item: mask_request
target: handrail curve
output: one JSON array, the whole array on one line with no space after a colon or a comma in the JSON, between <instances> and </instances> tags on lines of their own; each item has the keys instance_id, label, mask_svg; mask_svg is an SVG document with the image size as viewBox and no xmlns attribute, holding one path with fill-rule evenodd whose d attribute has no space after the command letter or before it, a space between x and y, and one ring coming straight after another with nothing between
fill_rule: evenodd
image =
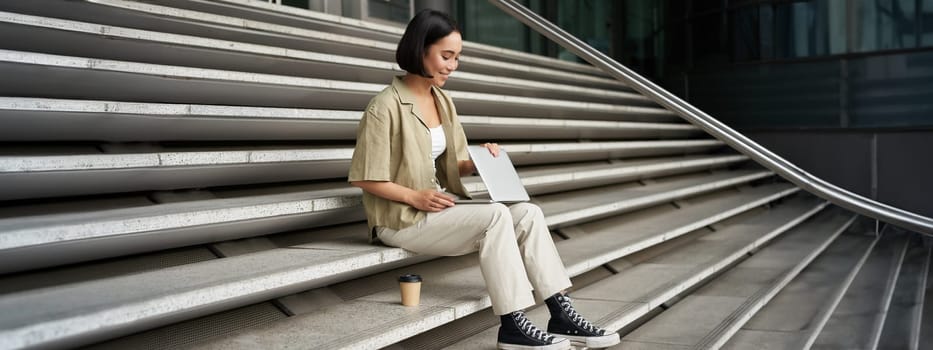
<instances>
[{"instance_id":1,"label":"handrail curve","mask_svg":"<svg viewBox=\"0 0 933 350\"><path fill-rule=\"evenodd\" d=\"M488 0L494 5L531 28L619 80L698 127L729 146L803 189L836 205L860 214L913 231L933 236L933 219L870 199L843 189L805 171L688 103L583 42L554 24L513 0Z\"/></svg>"}]
</instances>

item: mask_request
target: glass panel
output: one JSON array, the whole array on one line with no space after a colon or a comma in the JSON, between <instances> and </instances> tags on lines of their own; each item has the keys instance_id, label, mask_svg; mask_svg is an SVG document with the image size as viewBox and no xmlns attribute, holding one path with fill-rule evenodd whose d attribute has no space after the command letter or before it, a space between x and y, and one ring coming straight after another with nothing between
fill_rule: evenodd
<instances>
[{"instance_id":1,"label":"glass panel","mask_svg":"<svg viewBox=\"0 0 933 350\"><path fill-rule=\"evenodd\" d=\"M283 5L300 8L307 9L309 8L309 0L282 0L281 3Z\"/></svg>"},{"instance_id":2,"label":"glass panel","mask_svg":"<svg viewBox=\"0 0 933 350\"><path fill-rule=\"evenodd\" d=\"M922 1L921 8L919 15L921 39L921 45L925 47L933 46L933 0L919 0Z\"/></svg>"},{"instance_id":3,"label":"glass panel","mask_svg":"<svg viewBox=\"0 0 933 350\"><path fill-rule=\"evenodd\" d=\"M610 32L614 35L622 34L623 38L614 42L618 47L611 48L612 55L629 67L650 78L659 78L663 72L663 68L669 64L683 66L686 61L684 46L684 36L686 32L683 20L672 20L672 27L665 27L665 19L674 16L682 18L685 12L684 2L674 2L669 6L663 2L654 0L630 0L613 4L619 8L612 8L612 3L608 4L606 12L600 15L605 17L608 11L618 12L623 21L611 16L604 19L608 25L603 37L597 40L604 40L608 43L611 37ZM672 47L667 46L669 38L674 38L680 46ZM678 51L674 57L667 53L672 49ZM669 58L676 60L676 62L665 62Z\"/></svg>"},{"instance_id":4,"label":"glass panel","mask_svg":"<svg viewBox=\"0 0 933 350\"><path fill-rule=\"evenodd\" d=\"M694 64L697 68L716 66L721 66L722 64L730 62L730 50L728 48L726 28L726 15L724 12L696 17L691 20L692 40L692 48Z\"/></svg>"},{"instance_id":5,"label":"glass panel","mask_svg":"<svg viewBox=\"0 0 933 350\"><path fill-rule=\"evenodd\" d=\"M930 83L933 79L933 52L928 51L868 57L851 60L848 65L850 104L850 117L853 127L896 127L933 126L933 87Z\"/></svg>"},{"instance_id":6,"label":"glass panel","mask_svg":"<svg viewBox=\"0 0 933 350\"><path fill-rule=\"evenodd\" d=\"M793 63L768 63L748 65L737 65L690 75L690 103L730 126L748 128L793 127L836 127L840 125L840 64L837 60Z\"/></svg>"},{"instance_id":7,"label":"glass panel","mask_svg":"<svg viewBox=\"0 0 933 350\"><path fill-rule=\"evenodd\" d=\"M853 51L860 52L894 49L912 48L916 46L915 25L917 16L915 14L916 5L915 0L856 0L856 46Z\"/></svg>"},{"instance_id":8,"label":"glass panel","mask_svg":"<svg viewBox=\"0 0 933 350\"><path fill-rule=\"evenodd\" d=\"M735 10L732 14L731 26L733 49L733 60L736 62L756 61L762 59L761 49L764 44L762 41L761 24L761 14L758 6L750 6Z\"/></svg>"},{"instance_id":9,"label":"glass panel","mask_svg":"<svg viewBox=\"0 0 933 350\"><path fill-rule=\"evenodd\" d=\"M847 2L843 1L830 1L825 2L828 19L828 30L829 54L843 54L847 52L849 44L849 38L847 29L848 23L847 19L848 7Z\"/></svg>"},{"instance_id":10,"label":"glass panel","mask_svg":"<svg viewBox=\"0 0 933 350\"><path fill-rule=\"evenodd\" d=\"M523 24L486 1L474 1L467 0L459 2L458 12L461 16L459 23L461 24L465 40L473 41L505 48L523 51L529 51L528 30ZM466 51L464 55L470 55Z\"/></svg>"},{"instance_id":11,"label":"glass panel","mask_svg":"<svg viewBox=\"0 0 933 350\"><path fill-rule=\"evenodd\" d=\"M368 0L368 17L377 18L405 24L407 24L411 16L411 4L410 0Z\"/></svg>"},{"instance_id":12,"label":"glass panel","mask_svg":"<svg viewBox=\"0 0 933 350\"><path fill-rule=\"evenodd\" d=\"M810 57L828 51L821 45L826 45L825 38L825 32L819 33L816 18L816 8L812 2L796 2L792 3L780 4L775 7L775 34L776 38L775 54L776 58L793 58Z\"/></svg>"},{"instance_id":13,"label":"glass panel","mask_svg":"<svg viewBox=\"0 0 933 350\"><path fill-rule=\"evenodd\" d=\"M707 13L711 11L720 11L724 10L726 2L725 0L693 0L691 9L694 14Z\"/></svg>"},{"instance_id":14,"label":"glass panel","mask_svg":"<svg viewBox=\"0 0 933 350\"><path fill-rule=\"evenodd\" d=\"M612 4L610 0L589 0L567 1L558 1L558 16L557 25L603 53L609 54L609 30L612 11ZM574 61L578 59L575 54L560 47L557 56L561 59Z\"/></svg>"},{"instance_id":15,"label":"glass panel","mask_svg":"<svg viewBox=\"0 0 933 350\"><path fill-rule=\"evenodd\" d=\"M769 60L775 58L775 37L774 8L769 4L764 4L759 6L759 12L760 20L759 24L760 42L760 58L763 60Z\"/></svg>"}]
</instances>

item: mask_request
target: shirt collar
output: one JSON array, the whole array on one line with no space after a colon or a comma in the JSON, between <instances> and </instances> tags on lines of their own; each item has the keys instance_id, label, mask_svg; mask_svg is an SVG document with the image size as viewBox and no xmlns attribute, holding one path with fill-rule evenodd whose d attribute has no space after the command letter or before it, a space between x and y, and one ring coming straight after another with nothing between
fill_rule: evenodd
<instances>
[{"instance_id":1,"label":"shirt collar","mask_svg":"<svg viewBox=\"0 0 933 350\"><path fill-rule=\"evenodd\" d=\"M391 85L396 91L398 96L401 103L415 105L416 101L414 93L407 87L403 80L403 76L395 76L393 80Z\"/></svg>"},{"instance_id":2,"label":"shirt collar","mask_svg":"<svg viewBox=\"0 0 933 350\"><path fill-rule=\"evenodd\" d=\"M398 96L401 103L410 104L415 104L416 101L414 93L407 87L403 80L404 76L395 76L392 81L391 85L396 91ZM439 90L437 86L432 85L431 90L434 96L441 96Z\"/></svg>"},{"instance_id":3,"label":"shirt collar","mask_svg":"<svg viewBox=\"0 0 933 350\"><path fill-rule=\"evenodd\" d=\"M409 105L410 112L418 118L425 127L427 127L422 118L415 107L416 101L414 93L409 89L402 79L405 76L395 76L391 84L391 85L396 92L399 99L400 103ZM431 88L436 102L440 107L439 111L442 125L448 123L450 116L446 105L440 100L442 95L439 87L431 85L433 86Z\"/></svg>"}]
</instances>

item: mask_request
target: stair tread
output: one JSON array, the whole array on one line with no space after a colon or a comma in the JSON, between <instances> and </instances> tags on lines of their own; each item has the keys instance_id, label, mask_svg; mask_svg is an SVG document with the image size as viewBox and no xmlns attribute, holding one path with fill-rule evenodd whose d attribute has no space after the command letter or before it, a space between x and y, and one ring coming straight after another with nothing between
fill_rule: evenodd
<instances>
[{"instance_id":1,"label":"stair tread","mask_svg":"<svg viewBox=\"0 0 933 350\"><path fill-rule=\"evenodd\" d=\"M585 220L590 220L622 211L635 209L717 189L740 184L773 175L769 171L753 170L738 170L698 175L659 180L649 186L640 186L633 184L614 185L582 190L539 196L533 199L544 211L552 214L548 221L551 227L567 226Z\"/></svg>"},{"instance_id":2,"label":"stair tread","mask_svg":"<svg viewBox=\"0 0 933 350\"><path fill-rule=\"evenodd\" d=\"M295 316L281 322L276 322L220 339L212 340L197 347L206 348L228 348L247 347L254 343L271 344L295 343L306 344L315 344L311 347L334 348L365 347L370 348L384 346L416 334L416 332L406 333L391 326L403 322L413 322L407 317L413 316L417 319L425 319L433 315L437 308L445 308L453 318L460 318L489 307L489 301L485 291L484 283L478 267L472 267L437 276L425 276L426 280L431 282L422 284L421 306L414 308L406 308L398 305L397 289L388 289L341 304L330 307L325 311ZM319 323L335 322L334 317L326 317L327 314L343 314L344 318L365 325L366 332L336 334L324 339L296 331L302 329L315 329ZM365 309L359 309L355 303L359 302L375 302L397 308L409 310L403 321L399 318L378 323L371 321L373 315ZM449 320L434 320L432 328L449 322ZM562 252L564 244L569 241L562 241L557 243L558 250ZM565 260L565 265L572 271L572 266L577 263Z\"/></svg>"},{"instance_id":3,"label":"stair tread","mask_svg":"<svg viewBox=\"0 0 933 350\"><path fill-rule=\"evenodd\" d=\"M32 173L61 171L104 170L139 168L186 167L247 164L280 163L318 161L350 161L353 151L352 147L315 146L298 148L266 147L259 146L248 148L238 147L183 150L167 149L155 152L76 154L22 155L0 155L0 175L14 173ZM677 141L590 142L588 150L609 151L621 149L674 147L685 148L698 145L703 146L719 142L690 141ZM500 144L510 152L513 148L522 153L534 154L564 152L561 148L562 144L511 144ZM586 151L587 149L576 148L575 151Z\"/></svg>"},{"instance_id":4,"label":"stair tread","mask_svg":"<svg viewBox=\"0 0 933 350\"><path fill-rule=\"evenodd\" d=\"M900 273L891 304L889 308L879 343L879 349L918 348L919 344L920 328L922 324L923 293L926 289L926 282L929 277L927 274L931 248L923 246L918 235L911 241Z\"/></svg>"},{"instance_id":5,"label":"stair tread","mask_svg":"<svg viewBox=\"0 0 933 350\"><path fill-rule=\"evenodd\" d=\"M199 200L115 209L20 217L0 220L0 271L7 272L156 250L229 239L233 239L318 226L358 221L365 218L361 209L359 190L342 183L336 188L293 193Z\"/></svg>"},{"instance_id":6,"label":"stair tread","mask_svg":"<svg viewBox=\"0 0 933 350\"><path fill-rule=\"evenodd\" d=\"M162 218L173 215L187 216L195 211L217 215L216 211L226 210L239 212L246 208L266 205L283 206L295 203L305 203L302 207L286 208L281 210L303 211L329 210L339 207L358 206L360 191L341 182L323 184L322 190L316 191L240 197L162 204L152 206L54 215L42 215L4 219L0 219L1 247L12 248L15 241L12 237L23 237L48 234L55 232L63 232L66 226L83 227L82 231L95 231L101 236L111 231L123 233L149 231L157 228L144 225L137 222L140 218ZM576 211L583 205L608 205L619 201L613 196L605 195L607 190L614 194L627 194L629 199L673 191L683 187L709 187L705 181L732 180L748 181L747 176L769 176L771 172L752 170L726 172L670 181L661 185L642 186L635 190L602 188L576 191L539 197L535 199L546 213L563 213ZM287 212L241 213L236 216L225 215L211 219L211 222L236 221L247 219L251 216L259 218L271 215L283 215ZM587 196L585 200L570 206L560 204L570 193L577 193ZM85 226L94 223L107 226L122 221L131 221L137 224L128 226L119 223L110 230L103 226L90 230ZM180 226L195 224L183 221ZM53 241L59 241L65 237L59 237ZM323 202L316 204L315 199Z\"/></svg>"},{"instance_id":7,"label":"stair tread","mask_svg":"<svg viewBox=\"0 0 933 350\"><path fill-rule=\"evenodd\" d=\"M99 58L232 70L239 70L263 73L289 75L307 75L301 72L314 72L318 77L366 79L370 82L384 82L401 73L394 62L320 53L309 51L175 34L157 32L5 12L0 12L0 25L6 25L23 33L21 37L33 38L18 46L29 51L46 51L54 48L54 52L82 56L89 55ZM448 86L454 90L485 91L505 93L511 89L516 93L529 95L531 90L551 94L545 97L566 98L571 95L590 99L639 101L650 104L646 97L634 93L581 87L563 84L458 71L457 78ZM93 51L86 48L110 46L110 51Z\"/></svg>"},{"instance_id":8,"label":"stair tread","mask_svg":"<svg viewBox=\"0 0 933 350\"><path fill-rule=\"evenodd\" d=\"M702 280L694 275L704 270L725 268L721 261L735 259L729 255L744 244L748 244L767 235L771 230L786 222L787 215L807 217L824 205L813 206L813 200L796 200L791 203L785 203L769 212L735 222L716 232L708 234L692 245L677 248L572 293L575 308L597 324L613 330L621 328L663 303L666 299L687 289ZM497 327L493 327L461 341L445 349L492 349L495 343ZM665 341L625 342L621 345L627 349L687 349L691 347L666 340ZM546 325L549 316L546 307L541 306L529 311L529 316L536 324ZM679 324L677 331L666 332L671 336L682 335L691 327ZM783 235L789 235L795 231L800 231L799 227L813 226L813 222L806 222ZM720 297L720 300L709 300L716 304L730 304L730 300ZM749 227L755 227L755 233L748 233ZM707 277L715 271L705 271ZM705 250L708 254L696 254ZM701 324L709 324L705 318ZM735 237L742 234L746 237Z\"/></svg>"},{"instance_id":9,"label":"stair tread","mask_svg":"<svg viewBox=\"0 0 933 350\"><path fill-rule=\"evenodd\" d=\"M56 17L157 31L191 35L206 38L225 39L240 42L267 44L296 49L314 47L329 53L387 60L391 61L397 44L264 22L136 2L96 0L91 3L60 4L54 8L36 8L33 1L29 3L11 2L0 7L7 11L33 13L37 11L45 16ZM477 57L463 57L466 71L477 70L497 75L518 76L527 75L565 82L594 84L598 86L620 88L626 86L617 80L550 68Z\"/></svg>"},{"instance_id":10,"label":"stair tread","mask_svg":"<svg viewBox=\"0 0 933 350\"><path fill-rule=\"evenodd\" d=\"M224 27L257 29L294 36L328 40L335 43L347 42L350 40L358 42L362 45L381 49L394 53L396 46L395 42L378 41L343 35L266 22L227 16L204 12L186 10L179 8L129 2L121 0L96 0L95 3L110 6L146 13L172 17L200 22L205 22L219 25ZM582 75L577 72L565 72L561 70L541 67L528 67L529 59L520 64L504 62L500 59L494 59L475 57L463 57L463 61L471 65L516 66L538 70L543 73L570 76L576 76L577 79L601 82L608 85L625 86L624 84L600 74L601 76ZM510 50L503 50L499 52L515 52ZM596 68L587 68L595 72ZM471 43L463 45L469 47ZM482 46L481 49L490 46Z\"/></svg>"},{"instance_id":11,"label":"stair tread","mask_svg":"<svg viewBox=\"0 0 933 350\"><path fill-rule=\"evenodd\" d=\"M828 301L833 300L834 296L844 292L848 285L848 276L855 274L875 243L875 238L857 230L851 230L841 236L829 246L825 252L806 268L743 326L725 345L724 349L742 349L764 345L775 348L803 348L807 338L821 325L820 318L833 309Z\"/></svg>"},{"instance_id":12,"label":"stair tread","mask_svg":"<svg viewBox=\"0 0 933 350\"><path fill-rule=\"evenodd\" d=\"M245 11L227 12L226 16L250 18L249 12L255 11L258 15L266 15L253 19L273 21L269 16L281 21L279 24L296 23L292 26L305 27L313 27L319 30L386 41L396 43L405 31L400 27L333 15L316 11L287 6L276 6L269 3L244 0L246 1L221 1L177 2L159 1L169 6L188 6L187 8L203 12L219 14L232 8L246 9ZM504 57L522 62L530 61L563 69L598 75L604 74L596 68L590 65L581 63L555 59L550 57L489 45L466 41L463 45L474 55L484 54L496 58ZM198 8L189 7L193 5L202 5Z\"/></svg>"},{"instance_id":13,"label":"stair tread","mask_svg":"<svg viewBox=\"0 0 933 350\"><path fill-rule=\"evenodd\" d=\"M643 217L619 216L578 225L576 229L585 231L586 240L579 240L572 238L562 243L562 257L568 260L581 262L573 267L567 266L568 272L581 273L654 245L671 240L751 209L790 195L800 190L788 184L777 183L758 186L738 192L702 200L699 204L668 210L661 214L647 215ZM601 238L603 242L595 248L590 240ZM583 269L577 272L574 268Z\"/></svg>"},{"instance_id":14,"label":"stair tread","mask_svg":"<svg viewBox=\"0 0 933 350\"><path fill-rule=\"evenodd\" d=\"M169 151L153 153L60 155L54 156L0 156L0 199L59 197L73 195L216 187L221 186L330 179L345 176L348 170L353 148L321 148L268 150L260 148L249 150ZM576 189L653 177L721 167L747 160L745 156L736 155L696 156L657 158L595 165L577 164L566 164L535 167L531 170L517 169L528 192L533 195L542 193ZM486 193L486 187L476 176L463 178L466 189L475 195ZM522 157L546 157L548 150L544 149ZM162 175L169 171L174 175L168 180ZM69 186L50 186L67 181Z\"/></svg>"},{"instance_id":15,"label":"stair tread","mask_svg":"<svg viewBox=\"0 0 933 350\"><path fill-rule=\"evenodd\" d=\"M854 215L835 212L815 217L813 221L794 228L759 252L738 264L624 337L622 345L632 342L675 344L699 348L719 348L750 317L826 247L854 220Z\"/></svg>"},{"instance_id":16,"label":"stair tread","mask_svg":"<svg viewBox=\"0 0 933 350\"><path fill-rule=\"evenodd\" d=\"M665 257L680 254L690 247L682 246L657 257L595 283L572 292L575 307L590 320L602 326L617 316L629 313L646 313L651 307L638 299L650 299L649 293L656 291L658 285L666 283L671 286L685 283L690 284L699 281L691 277L691 270L701 271L704 266L711 266L716 259L725 259L730 249L713 249L708 256L692 254L693 260L673 265L664 263ZM730 224L740 228L730 228L705 235L701 240L710 248L709 242L718 242L728 244L728 238L717 238L723 235L736 236L736 231L743 230L742 226L757 226L763 231L751 234L746 233L746 240L751 241L767 232L769 227L773 228L780 225L780 221L773 218L774 213L745 217ZM446 349L486 349L494 347L498 327L495 326L455 344ZM781 205L772 211L785 212L779 217L807 214L823 206L812 199L802 200L797 199ZM543 326L547 324L548 314L546 307L540 306L529 311L529 316L537 324ZM644 295L644 297L633 297L615 296L620 292L631 296ZM730 248L734 251L742 244L736 244ZM615 328L619 323L613 323L609 328ZM639 266L648 270L639 271ZM579 238L574 238L564 243L570 242Z\"/></svg>"},{"instance_id":17,"label":"stair tread","mask_svg":"<svg viewBox=\"0 0 933 350\"><path fill-rule=\"evenodd\" d=\"M201 263L198 269L183 268L166 269L146 274L144 279L134 275L108 279L107 283L81 284L52 288L46 293L30 291L28 297L15 295L0 298L0 309L19 309L23 303L40 306L16 317L5 319L0 339L13 342L20 338L24 345L32 342L41 343L70 336L85 337L104 336L109 337L164 324L173 316L194 310L201 314L212 311L221 311L233 305L243 305L264 300L264 296L300 291L301 286L293 281L300 281L310 287L314 287L315 278L324 279L335 273L350 270L362 265L403 259L411 254L399 249L374 248L369 252L351 252L327 249L284 249L273 252L252 254L237 257L239 262L252 267L270 264L281 270L283 264L290 264L293 269L278 273L259 268L255 270L250 283L228 279L230 265L217 260ZM184 273L187 284L172 285L165 282L179 282L178 273ZM147 292L140 296L141 289ZM82 304L76 309L73 304ZM238 278L249 278L238 274Z\"/></svg>"},{"instance_id":18,"label":"stair tread","mask_svg":"<svg viewBox=\"0 0 933 350\"><path fill-rule=\"evenodd\" d=\"M13 124L0 131L0 136L11 141L64 140L150 141L174 140L273 140L282 139L353 140L362 111L236 106L81 100L0 96L0 118ZM474 115L459 115L466 133L474 138L499 139L552 139L585 138L589 139L624 138L649 139L664 137L679 138L702 135L701 130L689 124L519 117L497 117ZM43 132L53 126L57 127L68 126L57 133ZM107 122L107 129L87 127Z\"/></svg>"},{"instance_id":19,"label":"stair tread","mask_svg":"<svg viewBox=\"0 0 933 350\"><path fill-rule=\"evenodd\" d=\"M27 232L34 234L61 230L65 225L85 225L96 222L107 223L123 220L137 220L141 218L165 217L171 215L181 215L189 213L211 211L213 216L218 211L228 210L232 211L244 208L268 205L284 205L297 202L308 202L302 207L291 208L295 211L329 210L341 206L359 206L360 190L341 182L322 184L321 190L269 195L236 197L161 204L145 207L126 208L53 215L38 215L0 220L0 229L3 233L0 237L6 238L2 242L7 243L10 232ZM287 212L269 213L243 213L238 216L217 217L214 221L244 220L250 216L261 217L271 215L283 215ZM146 231L154 228L140 225L136 227L113 227L123 232ZM314 200L324 200L318 204Z\"/></svg>"},{"instance_id":20,"label":"stair tread","mask_svg":"<svg viewBox=\"0 0 933 350\"><path fill-rule=\"evenodd\" d=\"M903 234L882 240L876 245L829 319L821 330L813 344L814 348L834 347L849 348L871 348L877 345L884 319L888 310L893 286L897 279L899 270L908 245L908 236Z\"/></svg>"},{"instance_id":21,"label":"stair tread","mask_svg":"<svg viewBox=\"0 0 933 350\"><path fill-rule=\"evenodd\" d=\"M335 269L331 265L344 269L364 268L368 265L386 264L412 257L411 253L398 248L376 247L366 244L364 235L353 233L349 241L326 241L304 247L313 249L290 249L286 248L210 261L208 265L192 264L176 267L170 270L162 270L100 281L96 281L72 285L70 289L49 289L47 293L63 293L67 295L103 299L97 302L107 307L100 309L102 313L123 311L122 307L151 307L150 301L158 297L172 297L184 299L187 295L179 292L166 296L160 294L161 288L139 290L127 287L129 296L139 301L130 303L111 296L95 294L98 290L112 288L112 284L131 285L133 280L160 281L166 290L179 290L195 293L203 288L229 290L228 297L250 300L250 295L239 295L234 291L255 290L256 285L278 284L282 288L287 288L280 276L293 276L291 283L306 285L314 280L295 280L296 276L308 276L306 270L325 269ZM728 201L739 207L756 204L764 199L771 199L791 193L787 184L772 184L736 195ZM17 295L0 297L8 307L20 307L32 300L41 305L42 298L28 291ZM568 271L582 271L594 263L581 256L579 261L568 263ZM707 212L698 207L685 212L684 217L690 216L699 222L707 218ZM62 311L72 316L89 314L87 308L73 308ZM323 268L307 262L314 259L332 259L340 263L327 262ZM252 266L255 262L263 261L261 271L250 269L244 271L237 266ZM624 251L626 249L596 243L597 248ZM207 304L221 302L204 296L198 301ZM16 320L26 324L35 323L36 319L30 320L25 316ZM213 274L221 275L203 279L188 277ZM223 285L211 285L216 280L227 283ZM655 230L667 230L669 226L661 226ZM216 270L226 270L228 273L216 274ZM613 255L612 251L607 251L602 257ZM328 275L322 271L320 279ZM107 300L113 300L113 304L107 305ZM83 305L96 305L89 301ZM561 247L571 241L561 242ZM123 314L123 320L131 316ZM572 260L576 255L568 254ZM270 271L278 271L271 275Z\"/></svg>"},{"instance_id":22,"label":"stair tread","mask_svg":"<svg viewBox=\"0 0 933 350\"><path fill-rule=\"evenodd\" d=\"M153 249L152 243L159 242L163 248L216 241L222 238L232 239L323 225L329 223L343 223L362 219L360 191L344 183L324 183L319 191L289 192L286 188L282 194L251 195L235 195L230 198L202 200L118 209L0 219L0 249L5 253L0 255L5 270L18 270L29 264L51 264L141 252ZM769 171L740 170L700 176L692 176L638 189L616 188L600 196L592 190L580 190L536 197L535 201L541 204L551 227L592 219L743 183L773 175ZM587 201L577 201L577 207L560 206L561 196L569 193L587 194ZM120 250L101 251L93 246L105 241L118 246ZM625 195L626 200L615 200L605 194ZM268 232L256 231L249 225L263 225Z\"/></svg>"},{"instance_id":23,"label":"stair tread","mask_svg":"<svg viewBox=\"0 0 933 350\"><path fill-rule=\"evenodd\" d=\"M15 86L22 93L36 93L55 94L48 80L66 75L81 80L74 84L94 84L81 87L82 97L90 99L123 95L141 97L160 102L256 105L265 106L291 106L362 109L371 97L386 87L387 82L380 84L223 70L131 62L8 50L0 50L0 70L15 80L31 82ZM660 121L680 119L664 108L633 106L493 94L462 91L447 91L458 103L458 109L466 114L504 114L524 115L535 113L542 116L578 118L588 116L601 118ZM64 84L57 89L78 88ZM4 93L14 87L6 86L0 92ZM18 78L28 76L32 81Z\"/></svg>"}]
</instances>

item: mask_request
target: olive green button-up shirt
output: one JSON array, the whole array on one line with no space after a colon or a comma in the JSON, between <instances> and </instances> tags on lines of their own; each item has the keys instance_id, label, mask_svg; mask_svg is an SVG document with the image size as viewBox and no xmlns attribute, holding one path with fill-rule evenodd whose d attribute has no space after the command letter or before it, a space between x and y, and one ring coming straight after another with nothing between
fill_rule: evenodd
<instances>
[{"instance_id":1,"label":"olive green button-up shirt","mask_svg":"<svg viewBox=\"0 0 933 350\"><path fill-rule=\"evenodd\" d=\"M432 141L429 129L415 105L415 95L409 90L400 77L395 77L390 85L374 97L366 108L359 124L356 142L347 181L389 181L416 190L444 187L446 191L467 198L471 197L461 183L457 161L470 158L466 149L467 141L453 103L448 94L439 88L432 87L447 142L446 150L433 162L431 155ZM363 191L363 201L370 229L376 226L386 227L398 230L414 224L424 219L427 214L407 204L382 198Z\"/></svg>"}]
</instances>

